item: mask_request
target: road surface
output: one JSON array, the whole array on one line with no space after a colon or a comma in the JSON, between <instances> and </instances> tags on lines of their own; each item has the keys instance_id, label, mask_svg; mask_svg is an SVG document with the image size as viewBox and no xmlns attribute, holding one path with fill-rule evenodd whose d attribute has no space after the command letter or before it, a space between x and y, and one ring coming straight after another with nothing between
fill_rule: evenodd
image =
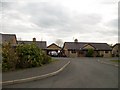
<instances>
[{"instance_id":1,"label":"road surface","mask_svg":"<svg viewBox=\"0 0 120 90\"><path fill-rule=\"evenodd\" d=\"M40 80L36 81L29 82L17 84L5 86L2 87L5 88L118 88L118 67L112 66L113 65L102 64L98 62L97 63L98 58L58 58L56 59L66 60L70 60L71 62L64 70L57 75L55 76ZM103 59L105 59L104 57Z\"/></svg>"}]
</instances>

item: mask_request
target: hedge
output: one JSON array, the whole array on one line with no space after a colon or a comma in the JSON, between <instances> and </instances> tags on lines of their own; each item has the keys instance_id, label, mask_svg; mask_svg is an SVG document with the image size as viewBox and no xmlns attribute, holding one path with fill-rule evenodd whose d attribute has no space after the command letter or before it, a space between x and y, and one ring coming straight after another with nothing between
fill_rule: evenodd
<instances>
[{"instance_id":1,"label":"hedge","mask_svg":"<svg viewBox=\"0 0 120 90\"><path fill-rule=\"evenodd\" d=\"M2 70L4 71L8 71L24 68L37 67L42 65L45 64L50 63L51 61L51 57L46 55L42 50L38 47L37 46L35 43L31 44L21 44L16 47L17 48L12 47L10 43L7 43L2 45L3 46L2 49L3 49L2 52Z\"/></svg>"}]
</instances>

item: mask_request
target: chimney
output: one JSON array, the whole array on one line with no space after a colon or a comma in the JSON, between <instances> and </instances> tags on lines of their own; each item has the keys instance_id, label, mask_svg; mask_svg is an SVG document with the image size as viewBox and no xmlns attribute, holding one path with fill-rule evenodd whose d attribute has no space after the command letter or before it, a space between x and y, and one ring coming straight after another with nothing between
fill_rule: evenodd
<instances>
[{"instance_id":1,"label":"chimney","mask_svg":"<svg viewBox=\"0 0 120 90\"><path fill-rule=\"evenodd\" d=\"M78 43L78 39L75 39L74 42L77 43Z\"/></svg>"},{"instance_id":2,"label":"chimney","mask_svg":"<svg viewBox=\"0 0 120 90\"><path fill-rule=\"evenodd\" d=\"M33 38L33 42L36 42L36 38Z\"/></svg>"}]
</instances>

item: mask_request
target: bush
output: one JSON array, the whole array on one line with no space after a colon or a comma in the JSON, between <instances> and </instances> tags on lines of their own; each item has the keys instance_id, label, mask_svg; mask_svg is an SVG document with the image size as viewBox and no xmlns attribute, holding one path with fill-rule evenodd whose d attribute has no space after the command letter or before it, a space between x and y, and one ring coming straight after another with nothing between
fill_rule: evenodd
<instances>
[{"instance_id":1,"label":"bush","mask_svg":"<svg viewBox=\"0 0 120 90\"><path fill-rule=\"evenodd\" d=\"M44 59L42 63L43 64L47 64L51 62L52 60L53 59L49 56L44 54L45 56L44 55Z\"/></svg>"},{"instance_id":2,"label":"bush","mask_svg":"<svg viewBox=\"0 0 120 90\"><path fill-rule=\"evenodd\" d=\"M19 59L17 64L17 68L24 68L38 66L42 63L40 62L39 61L40 58L39 53L39 47L38 49L35 45L31 44L23 44L19 45L16 49L18 53ZM37 63L38 62L40 63Z\"/></svg>"},{"instance_id":3,"label":"bush","mask_svg":"<svg viewBox=\"0 0 120 90\"><path fill-rule=\"evenodd\" d=\"M19 57L19 62L17 66L19 67L17 68L24 68L33 67L42 66L40 65L48 63L47 59L49 58L46 59L47 56L43 53L41 49L40 49L34 44L28 44L30 45L26 44L27 45L21 44L23 45L19 45L17 48L17 50Z\"/></svg>"},{"instance_id":4,"label":"bush","mask_svg":"<svg viewBox=\"0 0 120 90\"><path fill-rule=\"evenodd\" d=\"M89 57L93 57L94 50L92 49L88 49L87 55L85 56Z\"/></svg>"},{"instance_id":5,"label":"bush","mask_svg":"<svg viewBox=\"0 0 120 90\"><path fill-rule=\"evenodd\" d=\"M46 55L42 50L33 43L34 44L23 44L19 45L15 48L11 47L11 45L10 44L4 45L3 44L3 48L2 55L3 53L3 58L2 63L3 61L2 65L3 63L2 67L3 71L13 70L23 68L37 67L42 65L45 64L50 63L51 61L51 57Z\"/></svg>"},{"instance_id":6,"label":"bush","mask_svg":"<svg viewBox=\"0 0 120 90\"><path fill-rule=\"evenodd\" d=\"M4 71L11 70L15 70L18 58L17 53L14 48L11 47L10 43L5 43L2 47L2 70Z\"/></svg>"}]
</instances>

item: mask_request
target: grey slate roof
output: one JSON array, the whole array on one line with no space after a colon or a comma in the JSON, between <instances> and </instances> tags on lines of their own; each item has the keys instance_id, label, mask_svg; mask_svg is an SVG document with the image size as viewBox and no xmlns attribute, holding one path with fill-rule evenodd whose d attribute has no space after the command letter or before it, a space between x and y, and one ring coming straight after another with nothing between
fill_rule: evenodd
<instances>
[{"instance_id":1,"label":"grey slate roof","mask_svg":"<svg viewBox=\"0 0 120 90\"><path fill-rule=\"evenodd\" d=\"M67 49L74 49L78 50L83 49L84 46L88 44L93 46L95 49L96 50L112 50L110 46L106 43L98 43L84 42L76 42L78 43L74 42L65 42L64 45L65 47L66 45Z\"/></svg>"},{"instance_id":2,"label":"grey slate roof","mask_svg":"<svg viewBox=\"0 0 120 90\"><path fill-rule=\"evenodd\" d=\"M90 44L96 48L96 50L112 50L112 48L106 43L92 43Z\"/></svg>"},{"instance_id":3,"label":"grey slate roof","mask_svg":"<svg viewBox=\"0 0 120 90\"><path fill-rule=\"evenodd\" d=\"M16 40L16 35L14 34L1 34L0 32L0 41L3 41L1 42L0 43L10 42L15 38ZM16 41L17 43L17 40Z\"/></svg>"},{"instance_id":4,"label":"grey slate roof","mask_svg":"<svg viewBox=\"0 0 120 90\"><path fill-rule=\"evenodd\" d=\"M120 47L120 43L116 43L112 48L113 48L117 45L119 47Z\"/></svg>"},{"instance_id":5,"label":"grey slate roof","mask_svg":"<svg viewBox=\"0 0 120 90\"><path fill-rule=\"evenodd\" d=\"M86 44L78 42L77 43L73 42L65 42L64 45L65 47L66 45L67 49L74 49L78 50Z\"/></svg>"},{"instance_id":6,"label":"grey slate roof","mask_svg":"<svg viewBox=\"0 0 120 90\"><path fill-rule=\"evenodd\" d=\"M42 49L46 49L46 41L35 41L36 45L40 48ZM34 42L32 41L18 41L18 44L32 44Z\"/></svg>"},{"instance_id":7,"label":"grey slate roof","mask_svg":"<svg viewBox=\"0 0 120 90\"><path fill-rule=\"evenodd\" d=\"M116 43L112 48L113 50L116 46L116 50L118 50L120 54L120 43Z\"/></svg>"}]
</instances>

